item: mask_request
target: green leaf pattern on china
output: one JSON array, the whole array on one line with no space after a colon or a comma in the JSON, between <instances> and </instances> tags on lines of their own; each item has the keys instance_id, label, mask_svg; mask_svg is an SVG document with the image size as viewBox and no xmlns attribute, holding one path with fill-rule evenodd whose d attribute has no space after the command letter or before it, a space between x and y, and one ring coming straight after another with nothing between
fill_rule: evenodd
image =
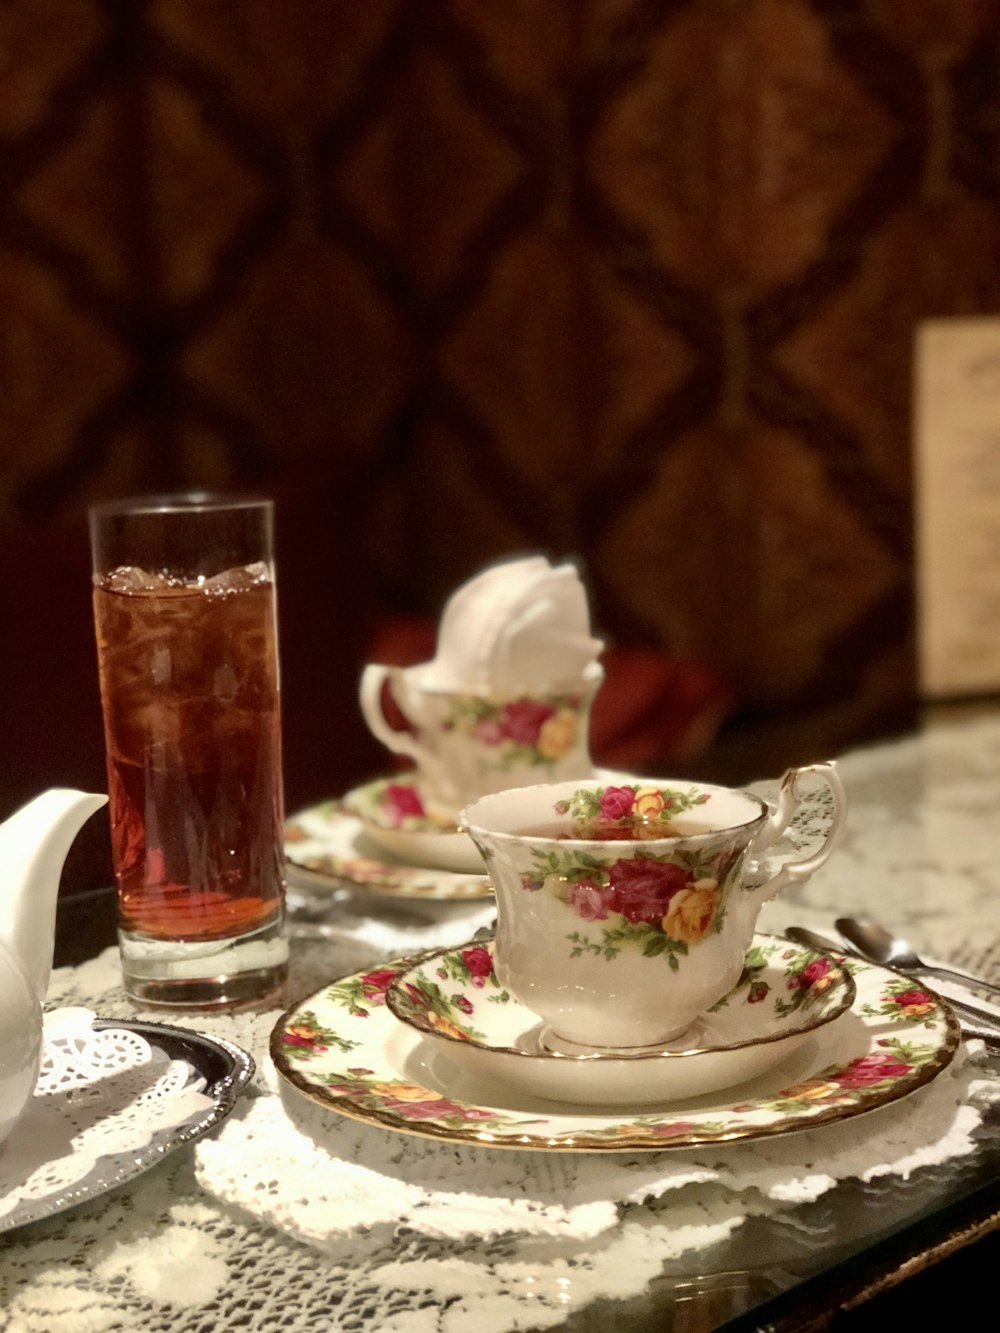
<instances>
[{"instance_id":1,"label":"green leaf pattern on china","mask_svg":"<svg viewBox=\"0 0 1000 1333\"><path fill-rule=\"evenodd\" d=\"M676 816L708 802L709 796L693 787L685 791L672 788L662 788L631 783L626 783L616 787L617 791L630 791L634 794L644 791L654 792L663 800L663 807L654 817L644 816L644 822L660 822L667 823ZM567 800L558 802L556 809L558 813L569 814L574 821L589 821L606 818L601 801L608 789L603 787L577 789Z\"/></svg>"},{"instance_id":2,"label":"green leaf pattern on china","mask_svg":"<svg viewBox=\"0 0 1000 1333\"><path fill-rule=\"evenodd\" d=\"M934 1028L942 1020L942 1010L936 996L927 991L916 982L906 979L890 982L882 993L877 1004L867 1003L861 1007L861 1012L869 1016L892 1018L903 1018L927 1028Z\"/></svg>"},{"instance_id":3,"label":"green leaf pattern on china","mask_svg":"<svg viewBox=\"0 0 1000 1333\"><path fill-rule=\"evenodd\" d=\"M456 697L445 721L444 726L479 742L479 769L481 773L504 772L517 768L540 768L551 772L558 761L571 751L578 741L584 708L584 698L580 693L559 692L538 697L524 697L500 701L472 695Z\"/></svg>"},{"instance_id":4,"label":"green leaf pattern on china","mask_svg":"<svg viewBox=\"0 0 1000 1333\"><path fill-rule=\"evenodd\" d=\"M466 1012L473 1009L467 1000L468 1011L459 1008L464 998L461 993L446 995L440 985L423 976L418 976L405 982L401 990L396 992L396 1004L422 1027L449 1033L466 1040L485 1042L486 1036L467 1021Z\"/></svg>"},{"instance_id":5,"label":"green leaf pattern on china","mask_svg":"<svg viewBox=\"0 0 1000 1333\"><path fill-rule=\"evenodd\" d=\"M332 1049L347 1053L359 1046L358 1042L344 1037L319 1022L314 1011L307 1009L297 1014L293 1023L286 1026L282 1038L282 1047L287 1058L300 1063L310 1061Z\"/></svg>"}]
</instances>

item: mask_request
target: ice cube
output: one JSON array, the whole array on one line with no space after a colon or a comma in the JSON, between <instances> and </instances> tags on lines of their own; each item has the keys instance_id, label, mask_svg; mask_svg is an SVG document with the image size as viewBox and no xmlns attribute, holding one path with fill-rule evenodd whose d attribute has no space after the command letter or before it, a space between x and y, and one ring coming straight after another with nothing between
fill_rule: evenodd
<instances>
[{"instance_id":1,"label":"ice cube","mask_svg":"<svg viewBox=\"0 0 1000 1333\"><path fill-rule=\"evenodd\" d=\"M269 583L271 578L269 567L265 562L256 562L246 566L230 569L204 580L202 587L206 592L216 595L225 595L249 590Z\"/></svg>"},{"instance_id":2,"label":"ice cube","mask_svg":"<svg viewBox=\"0 0 1000 1333\"><path fill-rule=\"evenodd\" d=\"M101 581L103 587L113 593L135 593L161 590L169 586L169 581L165 576L147 571L138 567L120 566L106 574Z\"/></svg>"}]
</instances>

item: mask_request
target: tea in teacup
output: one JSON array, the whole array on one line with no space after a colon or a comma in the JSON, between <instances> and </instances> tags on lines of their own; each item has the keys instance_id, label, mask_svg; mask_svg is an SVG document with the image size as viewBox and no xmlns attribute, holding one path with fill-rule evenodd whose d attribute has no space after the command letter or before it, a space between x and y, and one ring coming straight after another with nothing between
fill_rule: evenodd
<instances>
[{"instance_id":1,"label":"tea in teacup","mask_svg":"<svg viewBox=\"0 0 1000 1333\"><path fill-rule=\"evenodd\" d=\"M738 983L762 904L789 882L805 879L828 858L845 819L846 801L834 763L789 770L774 808L756 794L713 785L666 781L574 782L529 786L485 796L463 810L460 821L483 855L497 898L498 916L494 960L497 977L519 1001L541 1017L559 1042L600 1049L631 1049L673 1041ZM807 859L787 862L764 884L751 881L757 857L783 834L800 801L797 783L812 773L828 785L832 796L825 842Z\"/></svg>"},{"instance_id":2,"label":"tea in teacup","mask_svg":"<svg viewBox=\"0 0 1000 1333\"><path fill-rule=\"evenodd\" d=\"M539 837L560 840L641 841L684 836L705 831L704 822L694 818L686 818L684 813L708 802L709 796L700 790L661 789L653 784L633 784L591 788L577 786L570 797L554 802L557 816L569 816L569 824L562 818L514 831L525 837Z\"/></svg>"}]
</instances>

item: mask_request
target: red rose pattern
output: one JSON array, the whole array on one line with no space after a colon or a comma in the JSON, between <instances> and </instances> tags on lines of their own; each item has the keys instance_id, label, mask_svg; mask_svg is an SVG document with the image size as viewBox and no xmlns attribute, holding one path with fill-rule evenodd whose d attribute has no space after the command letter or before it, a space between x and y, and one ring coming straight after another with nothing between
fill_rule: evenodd
<instances>
[{"instance_id":1,"label":"red rose pattern","mask_svg":"<svg viewBox=\"0 0 1000 1333\"><path fill-rule=\"evenodd\" d=\"M599 885L592 880L579 880L570 886L568 896L569 904L583 920L605 920L611 909L613 892L610 886Z\"/></svg>"},{"instance_id":2,"label":"red rose pattern","mask_svg":"<svg viewBox=\"0 0 1000 1333\"><path fill-rule=\"evenodd\" d=\"M385 995L389 985L397 974L397 970L391 969L379 969L363 975L361 979L361 985L363 993L370 1002L377 1004L385 1004Z\"/></svg>"},{"instance_id":3,"label":"red rose pattern","mask_svg":"<svg viewBox=\"0 0 1000 1333\"><path fill-rule=\"evenodd\" d=\"M383 808L394 824L402 823L405 818L410 817L424 818L426 813L418 792L412 785L391 783L385 787L382 798Z\"/></svg>"},{"instance_id":4,"label":"red rose pattern","mask_svg":"<svg viewBox=\"0 0 1000 1333\"><path fill-rule=\"evenodd\" d=\"M384 1102L385 1108L396 1112L406 1119L413 1120L435 1119L441 1117L454 1116L466 1121L481 1121L493 1119L495 1112L488 1110L459 1104L444 1098L426 1101L399 1101L387 1097Z\"/></svg>"},{"instance_id":5,"label":"red rose pattern","mask_svg":"<svg viewBox=\"0 0 1000 1333\"><path fill-rule=\"evenodd\" d=\"M620 913L633 923L660 921L673 895L694 882L693 872L668 862L662 862L640 857L616 860L609 868L611 909Z\"/></svg>"},{"instance_id":6,"label":"red rose pattern","mask_svg":"<svg viewBox=\"0 0 1000 1333\"><path fill-rule=\"evenodd\" d=\"M831 1076L833 1081L846 1089L856 1089L870 1086L886 1079L895 1079L907 1074L913 1066L890 1054L871 1053L850 1063L843 1071Z\"/></svg>"},{"instance_id":7,"label":"red rose pattern","mask_svg":"<svg viewBox=\"0 0 1000 1333\"><path fill-rule=\"evenodd\" d=\"M327 1051L328 1047L320 1042L318 1033L311 1033L297 1032L293 1030L288 1030L283 1034L282 1041L283 1045L287 1046L304 1048L319 1053Z\"/></svg>"},{"instance_id":8,"label":"red rose pattern","mask_svg":"<svg viewBox=\"0 0 1000 1333\"><path fill-rule=\"evenodd\" d=\"M931 995L927 992L919 989L912 990L891 996L893 1001L903 1007L926 1004L934 1002Z\"/></svg>"},{"instance_id":9,"label":"red rose pattern","mask_svg":"<svg viewBox=\"0 0 1000 1333\"><path fill-rule=\"evenodd\" d=\"M676 1121L653 1126L652 1133L653 1138L668 1138L686 1134L698 1128L696 1122L682 1121Z\"/></svg>"},{"instance_id":10,"label":"red rose pattern","mask_svg":"<svg viewBox=\"0 0 1000 1333\"><path fill-rule=\"evenodd\" d=\"M461 957L471 976L475 978L486 979L492 974L493 968L492 956L486 948L479 946L461 951Z\"/></svg>"},{"instance_id":11,"label":"red rose pattern","mask_svg":"<svg viewBox=\"0 0 1000 1333\"><path fill-rule=\"evenodd\" d=\"M829 973L831 965L828 959L818 957L805 966L802 970L790 977L787 983L788 989L807 989L820 979Z\"/></svg>"},{"instance_id":12,"label":"red rose pattern","mask_svg":"<svg viewBox=\"0 0 1000 1333\"><path fill-rule=\"evenodd\" d=\"M504 705L499 714L497 721L502 738L510 740L517 744L532 747L536 747L542 726L556 711L552 705L526 698L512 701Z\"/></svg>"},{"instance_id":13,"label":"red rose pattern","mask_svg":"<svg viewBox=\"0 0 1000 1333\"><path fill-rule=\"evenodd\" d=\"M626 817L631 813L635 797L635 793L632 788L610 786L605 789L600 798L600 811L603 818L610 820L615 820Z\"/></svg>"}]
</instances>

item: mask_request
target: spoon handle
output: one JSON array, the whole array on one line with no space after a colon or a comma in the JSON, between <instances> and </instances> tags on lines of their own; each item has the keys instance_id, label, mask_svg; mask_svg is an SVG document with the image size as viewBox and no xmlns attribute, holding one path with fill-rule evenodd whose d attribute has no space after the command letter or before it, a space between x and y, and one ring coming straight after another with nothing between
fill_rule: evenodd
<instances>
[{"instance_id":1,"label":"spoon handle","mask_svg":"<svg viewBox=\"0 0 1000 1333\"><path fill-rule=\"evenodd\" d=\"M981 989L1000 995L1000 985L944 967L930 965L925 963L918 967L911 967L906 970L955 982L967 989ZM894 966L890 961L889 966Z\"/></svg>"},{"instance_id":2,"label":"spoon handle","mask_svg":"<svg viewBox=\"0 0 1000 1333\"><path fill-rule=\"evenodd\" d=\"M984 989L1000 996L1000 986L977 976L941 965L928 963L914 952L906 941L896 938L874 922L866 923L850 917L838 917L834 923L838 932L858 955L903 974L934 976L954 982L967 989ZM874 944L869 942L869 930L874 938Z\"/></svg>"}]
</instances>

